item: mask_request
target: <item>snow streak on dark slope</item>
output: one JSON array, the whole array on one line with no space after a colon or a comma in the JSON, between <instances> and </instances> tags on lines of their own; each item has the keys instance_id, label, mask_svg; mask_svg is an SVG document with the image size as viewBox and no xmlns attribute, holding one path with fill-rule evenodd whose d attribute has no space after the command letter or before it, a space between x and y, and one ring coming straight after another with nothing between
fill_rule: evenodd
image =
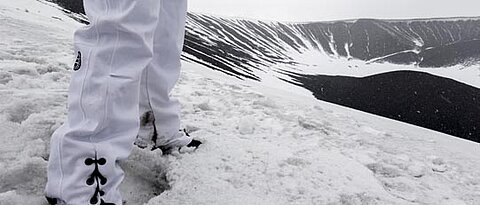
<instances>
[{"instance_id":1,"label":"snow streak on dark slope","mask_svg":"<svg viewBox=\"0 0 480 205\"><path fill-rule=\"evenodd\" d=\"M285 31L279 29L283 28L283 24L272 24L243 20L219 18L211 16L195 14L190 13L188 16L184 50L188 59L234 76L242 78L248 78L256 80L261 80L253 72L253 70L268 67L275 64L297 64L292 57L289 56L289 48L296 47L297 43L292 41ZM303 41L297 39L299 43Z\"/></svg>"},{"instance_id":2,"label":"snow streak on dark slope","mask_svg":"<svg viewBox=\"0 0 480 205\"><path fill-rule=\"evenodd\" d=\"M189 14L188 18L185 50L190 60L204 64L214 69L242 78L259 79L253 74L253 70L283 64L294 65L306 63L292 57L300 55L308 50L315 49L328 56L335 58L341 57L358 59L369 62L388 62L398 64L414 64L420 67L441 67L462 64L478 63L480 59L480 18L437 19L421 20L385 20L364 19L344 21L292 24L221 18L198 14Z\"/></svg>"}]
</instances>

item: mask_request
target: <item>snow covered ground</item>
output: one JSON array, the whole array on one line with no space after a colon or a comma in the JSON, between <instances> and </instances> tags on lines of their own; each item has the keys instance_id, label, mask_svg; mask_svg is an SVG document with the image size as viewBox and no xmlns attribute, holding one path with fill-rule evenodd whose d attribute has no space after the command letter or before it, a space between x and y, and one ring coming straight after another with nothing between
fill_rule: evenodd
<instances>
[{"instance_id":1,"label":"snow covered ground","mask_svg":"<svg viewBox=\"0 0 480 205\"><path fill-rule=\"evenodd\" d=\"M195 64L186 63L184 71L174 93L183 103L184 126L193 131L193 135L205 143L197 150L183 150L170 156L162 156L160 151L136 148L130 158L122 164L128 177L121 188L127 205L146 204L150 205L169 204L392 204L430 204L475 205L480 203L480 148L478 144L421 128L315 100L312 96L276 89L271 85L239 81ZM44 204L42 193L46 178L46 170L50 135L64 120L70 70L73 63L72 33L79 25L54 8L37 1L30 0L0 1L0 205Z\"/></svg>"}]
</instances>

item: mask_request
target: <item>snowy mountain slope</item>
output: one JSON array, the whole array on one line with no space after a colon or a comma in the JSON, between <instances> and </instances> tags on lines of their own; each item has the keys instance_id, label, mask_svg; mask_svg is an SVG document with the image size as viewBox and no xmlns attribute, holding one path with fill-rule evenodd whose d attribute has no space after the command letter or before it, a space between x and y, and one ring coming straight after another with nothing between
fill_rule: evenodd
<instances>
[{"instance_id":1,"label":"snowy mountain slope","mask_svg":"<svg viewBox=\"0 0 480 205\"><path fill-rule=\"evenodd\" d=\"M394 20L361 19L357 20L309 23L290 23L270 22L218 17L200 14L188 14L185 54L186 60L198 63L236 77L264 81L268 84L282 85L278 79L303 87L311 91L318 99L327 101L424 127L480 143L480 89L480 47L478 43L480 36L480 18ZM323 94L327 88L332 95Z\"/></svg>"},{"instance_id":2,"label":"snowy mountain slope","mask_svg":"<svg viewBox=\"0 0 480 205\"><path fill-rule=\"evenodd\" d=\"M270 89L266 92L262 87L254 87L255 92L239 88L237 83L231 85L220 79L212 81L203 79L204 72L195 66L188 66L187 72L194 69L200 84L186 97L187 101L199 100L201 104L194 105L187 123L201 129L194 135L207 136L207 150L198 150L190 156L180 156L184 163L176 162L177 158L170 159L175 166L168 176L174 180L172 189L159 197L152 199L149 204L255 204L260 201L264 204L415 204L419 203L434 204L475 204L478 199L444 200L442 195L450 196L451 191L470 183L463 179L457 178L449 182L453 187L433 181L444 180L431 176L442 172L447 166L444 157L456 155L456 159L473 156L480 152L478 144L452 138L446 135L326 103L318 102L309 98ZM225 88L221 90L213 89L213 98L209 87L216 84ZM458 155L462 147L469 147L466 153ZM190 183L195 180L200 180L200 185ZM424 192L428 187L437 187L430 191ZM476 164L474 158L468 166ZM218 115L228 118L219 120ZM225 125L227 130L218 130ZM192 82L192 78L188 78L186 83Z\"/></svg>"},{"instance_id":3,"label":"snowy mountain slope","mask_svg":"<svg viewBox=\"0 0 480 205\"><path fill-rule=\"evenodd\" d=\"M318 99L336 103L353 108L439 131L462 138L480 142L479 97L480 89L470 92L470 87L462 83L480 88L480 18L448 18L404 20L388 20L366 19L324 22L296 23L267 22L253 20L219 17L210 15L189 13L187 23L184 59L210 68L238 78L259 81L264 85L286 89L297 92L306 92L293 88L290 84L298 85L312 92ZM53 0L66 8L79 12L83 12L83 7L76 2ZM357 89L340 85L345 84L341 79L355 78ZM327 89L340 92L331 99L319 91ZM441 90L435 87L424 87L422 83L432 81L431 84L444 83ZM377 90L389 90L385 86L399 88L384 92L371 92ZM453 100L441 93L452 93L457 100ZM374 104L365 101L372 98L379 98ZM416 80L407 80L414 85L400 81L408 77ZM325 83L324 79L328 79L330 87L322 87ZM387 79L374 76L387 76L396 78ZM461 113L471 113L472 118ZM365 108L364 103L373 104ZM424 75L423 71L435 76ZM456 93L451 88L459 88ZM401 96L414 96L407 99Z\"/></svg>"},{"instance_id":4,"label":"snowy mountain slope","mask_svg":"<svg viewBox=\"0 0 480 205\"><path fill-rule=\"evenodd\" d=\"M480 37L480 19L459 19L455 20L447 19L394 21L367 19L343 21L308 23L292 23L268 22L218 17L200 14L190 14L187 23L187 34L185 52L192 56L187 58L194 61L209 63L210 67L239 77L256 79L255 70L267 71L285 69L301 73L326 74L333 68L333 74L355 76L355 72L342 73L342 70L352 66L361 66L361 70L370 70L363 65L378 62L389 62L395 64L408 65L402 69L410 69L432 71L432 69L422 69L417 67L448 67L463 64L478 64L480 52L477 41ZM396 66L375 65L382 67L381 72L392 71ZM342 63L328 63L340 59L347 61Z\"/></svg>"},{"instance_id":5,"label":"snowy mountain slope","mask_svg":"<svg viewBox=\"0 0 480 205\"><path fill-rule=\"evenodd\" d=\"M185 54L186 60L198 63L235 77L262 81L268 84L283 85L278 79L309 89L319 99L424 127L480 143L480 63L480 47L477 40L480 36L480 18L405 20L390 21L386 20L364 19L345 21L289 24L217 17L200 14L188 14Z\"/></svg>"},{"instance_id":6,"label":"snowy mountain slope","mask_svg":"<svg viewBox=\"0 0 480 205\"><path fill-rule=\"evenodd\" d=\"M122 192L128 205L145 204L365 204L461 204L476 205L480 199L480 151L477 144L439 133L316 100L309 95L302 95L266 86L256 82L239 80L233 77L227 77L196 63L186 62L184 71L174 93L183 103L182 113L185 126L193 131L194 135L205 142L197 151L186 150L167 157L161 156L159 152L136 148L128 161L122 163L128 177L122 187ZM56 20L49 15L66 18L34 0L1 1L0 4L0 131L0 205L44 204L42 193L45 180L50 135L64 120L66 96L71 66L74 58L71 46L73 29L81 25L71 22Z\"/></svg>"}]
</instances>

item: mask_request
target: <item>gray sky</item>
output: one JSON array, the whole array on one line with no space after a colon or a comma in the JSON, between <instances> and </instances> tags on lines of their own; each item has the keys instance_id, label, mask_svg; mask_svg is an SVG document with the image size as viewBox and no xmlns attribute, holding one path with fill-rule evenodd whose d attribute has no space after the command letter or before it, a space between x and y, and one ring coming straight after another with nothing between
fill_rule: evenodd
<instances>
[{"instance_id":1,"label":"gray sky","mask_svg":"<svg viewBox=\"0 0 480 205\"><path fill-rule=\"evenodd\" d=\"M380 18L384 19L401 18L447 17L458 16L480 16L480 0L189 0L189 10L195 12L199 12L224 16L232 16L271 20L288 21L307 21L330 20L348 19L357 18Z\"/></svg>"}]
</instances>

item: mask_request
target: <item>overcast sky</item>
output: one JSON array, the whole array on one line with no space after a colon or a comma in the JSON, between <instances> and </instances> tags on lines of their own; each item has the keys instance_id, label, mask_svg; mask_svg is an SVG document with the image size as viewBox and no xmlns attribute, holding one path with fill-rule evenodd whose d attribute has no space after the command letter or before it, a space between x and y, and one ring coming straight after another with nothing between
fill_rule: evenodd
<instances>
[{"instance_id":1,"label":"overcast sky","mask_svg":"<svg viewBox=\"0 0 480 205\"><path fill-rule=\"evenodd\" d=\"M228 16L246 17L256 19L260 19L286 21L307 21L348 19L359 18L380 18L384 19L401 18L447 17L460 16L480 16L480 0L189 0L189 11Z\"/></svg>"}]
</instances>

